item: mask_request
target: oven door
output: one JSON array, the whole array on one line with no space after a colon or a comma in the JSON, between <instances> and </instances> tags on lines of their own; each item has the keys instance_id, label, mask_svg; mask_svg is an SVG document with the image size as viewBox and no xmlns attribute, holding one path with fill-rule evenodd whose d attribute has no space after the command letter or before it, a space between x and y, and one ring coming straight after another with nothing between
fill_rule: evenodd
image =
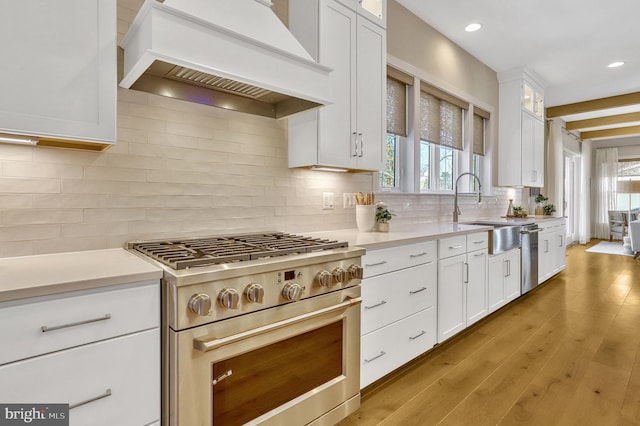
<instances>
[{"instance_id":1,"label":"oven door","mask_svg":"<svg viewBox=\"0 0 640 426\"><path fill-rule=\"evenodd\" d=\"M359 388L360 328L360 286L335 292L179 332L170 331L169 390L170 425L188 426L258 424L334 425L358 408L360 399Z\"/></svg>"}]
</instances>

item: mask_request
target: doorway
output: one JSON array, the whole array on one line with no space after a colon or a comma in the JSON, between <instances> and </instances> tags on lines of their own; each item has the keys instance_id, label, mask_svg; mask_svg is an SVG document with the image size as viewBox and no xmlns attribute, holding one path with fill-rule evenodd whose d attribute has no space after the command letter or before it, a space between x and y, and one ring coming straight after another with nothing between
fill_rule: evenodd
<instances>
[{"instance_id":1,"label":"doorway","mask_svg":"<svg viewBox=\"0 0 640 426\"><path fill-rule=\"evenodd\" d=\"M563 172L564 182L562 214L566 219L566 240L569 245L579 240L578 230L579 228L579 211L580 159L579 155L569 151L564 151L564 163Z\"/></svg>"}]
</instances>

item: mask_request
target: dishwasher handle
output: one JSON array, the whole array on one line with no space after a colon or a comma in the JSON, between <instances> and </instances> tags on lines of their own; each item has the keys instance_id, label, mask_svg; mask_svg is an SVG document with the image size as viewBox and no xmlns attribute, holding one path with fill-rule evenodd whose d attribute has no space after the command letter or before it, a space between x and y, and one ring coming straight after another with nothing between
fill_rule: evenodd
<instances>
[{"instance_id":1,"label":"dishwasher handle","mask_svg":"<svg viewBox=\"0 0 640 426\"><path fill-rule=\"evenodd\" d=\"M536 229L526 230L521 230L520 233L524 235L527 234L537 233L542 231L544 229L542 228L534 228Z\"/></svg>"}]
</instances>

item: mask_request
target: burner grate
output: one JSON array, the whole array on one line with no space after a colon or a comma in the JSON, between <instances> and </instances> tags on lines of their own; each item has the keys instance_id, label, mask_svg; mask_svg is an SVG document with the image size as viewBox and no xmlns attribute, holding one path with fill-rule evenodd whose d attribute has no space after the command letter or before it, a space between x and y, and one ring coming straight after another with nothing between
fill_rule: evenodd
<instances>
[{"instance_id":1,"label":"burner grate","mask_svg":"<svg viewBox=\"0 0 640 426\"><path fill-rule=\"evenodd\" d=\"M199 238L165 241L151 241L134 243L132 247L136 250L174 269L185 269L200 266L244 261L312 252L347 247L349 243L282 233L257 233L236 236Z\"/></svg>"}]
</instances>

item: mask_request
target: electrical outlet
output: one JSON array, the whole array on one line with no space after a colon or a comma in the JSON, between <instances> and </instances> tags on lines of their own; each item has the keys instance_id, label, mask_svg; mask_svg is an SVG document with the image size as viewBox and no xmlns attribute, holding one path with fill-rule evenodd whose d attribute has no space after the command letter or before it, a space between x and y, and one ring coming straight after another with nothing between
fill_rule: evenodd
<instances>
[{"instance_id":1,"label":"electrical outlet","mask_svg":"<svg viewBox=\"0 0 640 426\"><path fill-rule=\"evenodd\" d=\"M343 193L343 208L347 209L350 208L355 208L355 193Z\"/></svg>"},{"instance_id":2,"label":"electrical outlet","mask_svg":"<svg viewBox=\"0 0 640 426\"><path fill-rule=\"evenodd\" d=\"M334 209L334 193L332 192L324 192L323 195L323 210L329 210Z\"/></svg>"}]
</instances>

